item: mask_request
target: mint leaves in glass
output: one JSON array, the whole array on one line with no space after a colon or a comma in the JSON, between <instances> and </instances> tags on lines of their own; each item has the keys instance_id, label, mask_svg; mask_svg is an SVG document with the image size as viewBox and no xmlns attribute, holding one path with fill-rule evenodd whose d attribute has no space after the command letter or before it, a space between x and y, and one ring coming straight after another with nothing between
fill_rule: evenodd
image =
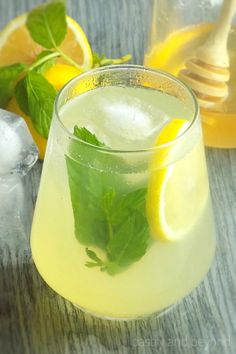
<instances>
[{"instance_id":1,"label":"mint leaves in glass","mask_svg":"<svg viewBox=\"0 0 236 354\"><path fill-rule=\"evenodd\" d=\"M124 192L127 188L123 176L117 173L99 170L81 164L68 157L66 158L70 190L74 216L75 226L75 235L78 241L89 247L96 246L105 252L105 258L101 259L97 255L92 249L86 248L87 254L90 260L86 261L86 267L99 267L101 270L113 275L140 259L145 253L150 240L148 223L146 216L146 198L147 188L141 188L131 191ZM101 147L105 146L94 135L85 128L79 128L75 125L74 135L83 141L96 146ZM110 157L112 161L102 156L101 164L110 162L120 164L125 164L120 158ZM70 147L73 153L83 153L79 142L73 142ZM99 156L92 150L89 154L90 163ZM88 154L88 150L84 153Z\"/></svg>"}]
</instances>

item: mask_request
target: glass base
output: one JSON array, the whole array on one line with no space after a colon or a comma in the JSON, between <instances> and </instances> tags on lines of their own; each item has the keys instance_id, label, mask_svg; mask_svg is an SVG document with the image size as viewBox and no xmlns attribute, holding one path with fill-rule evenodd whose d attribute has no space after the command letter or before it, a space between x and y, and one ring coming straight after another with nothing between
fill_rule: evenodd
<instances>
[{"instance_id":1,"label":"glass base","mask_svg":"<svg viewBox=\"0 0 236 354\"><path fill-rule=\"evenodd\" d=\"M116 321L127 322L127 321L142 320L147 319L160 317L166 314L167 313L179 304L180 301L176 303L171 305L164 309L163 310L148 314L144 315L137 316L131 317L114 317L103 315L102 314L91 311L88 310L74 303L71 304L86 314L87 314L102 320Z\"/></svg>"}]
</instances>

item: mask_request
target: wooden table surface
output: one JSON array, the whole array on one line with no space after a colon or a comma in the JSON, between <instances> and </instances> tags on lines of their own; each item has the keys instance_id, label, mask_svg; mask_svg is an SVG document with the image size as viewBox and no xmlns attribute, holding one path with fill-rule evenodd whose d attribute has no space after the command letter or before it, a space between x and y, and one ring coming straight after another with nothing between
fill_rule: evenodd
<instances>
[{"instance_id":1,"label":"wooden table surface","mask_svg":"<svg viewBox=\"0 0 236 354\"><path fill-rule=\"evenodd\" d=\"M29 234L33 210L37 193L42 163L38 163L24 180L23 191L18 191L18 203L23 203L24 225L15 227L13 220L8 227L4 227L0 218L0 354L56 354L93 353L97 354L116 353L137 353L190 354L195 353L228 354L236 352L236 150L207 149L207 158L212 196L216 220L217 239L218 243L215 260L208 275L199 287L190 295L165 314L157 318L126 322L111 322L97 319L83 313L54 293L43 281L38 274L33 264L29 247ZM134 63L142 63L145 38L150 17L150 0L69 0L68 5L68 12L80 22L87 34L93 49L109 56L119 56L128 52L132 53ZM0 28L12 18L42 1L39 0L0 0Z\"/></svg>"}]
</instances>

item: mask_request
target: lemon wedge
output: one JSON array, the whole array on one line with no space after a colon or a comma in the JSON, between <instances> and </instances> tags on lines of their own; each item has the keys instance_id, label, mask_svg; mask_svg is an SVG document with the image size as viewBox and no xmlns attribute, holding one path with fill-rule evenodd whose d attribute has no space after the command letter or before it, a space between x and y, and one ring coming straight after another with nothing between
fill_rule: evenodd
<instances>
[{"instance_id":1,"label":"lemon wedge","mask_svg":"<svg viewBox=\"0 0 236 354\"><path fill-rule=\"evenodd\" d=\"M183 153L180 158L175 158L183 147L178 144L174 144L161 148L160 151L155 152L151 165L151 170L148 188L147 203L147 215L149 222L151 233L153 238L164 241L175 241L180 240L191 231L197 220L199 213L202 208L208 194L208 184L202 140L199 137L197 142L192 145L188 151ZM190 123L187 120L175 118L163 128L156 141L156 146L167 143L175 139L183 133L188 127Z\"/></svg>"}]
</instances>

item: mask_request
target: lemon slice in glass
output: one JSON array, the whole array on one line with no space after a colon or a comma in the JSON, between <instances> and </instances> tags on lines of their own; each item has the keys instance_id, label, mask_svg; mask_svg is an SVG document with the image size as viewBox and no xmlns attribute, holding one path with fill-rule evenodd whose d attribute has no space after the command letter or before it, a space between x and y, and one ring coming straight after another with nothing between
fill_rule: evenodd
<instances>
[{"instance_id":1,"label":"lemon slice in glass","mask_svg":"<svg viewBox=\"0 0 236 354\"><path fill-rule=\"evenodd\" d=\"M153 238L164 241L175 241L180 240L188 234L194 226L206 200L208 193L208 188L207 175L202 140L199 138L190 148L187 152L183 152L181 157L176 159L174 157L177 149L181 150L183 147L176 144L168 145L155 152L151 165L151 170L148 188L147 203L147 215L149 222L151 233ZM179 136L187 129L190 124L187 120L175 118L163 128L156 141L156 146L167 143L175 139Z\"/></svg>"}]
</instances>

